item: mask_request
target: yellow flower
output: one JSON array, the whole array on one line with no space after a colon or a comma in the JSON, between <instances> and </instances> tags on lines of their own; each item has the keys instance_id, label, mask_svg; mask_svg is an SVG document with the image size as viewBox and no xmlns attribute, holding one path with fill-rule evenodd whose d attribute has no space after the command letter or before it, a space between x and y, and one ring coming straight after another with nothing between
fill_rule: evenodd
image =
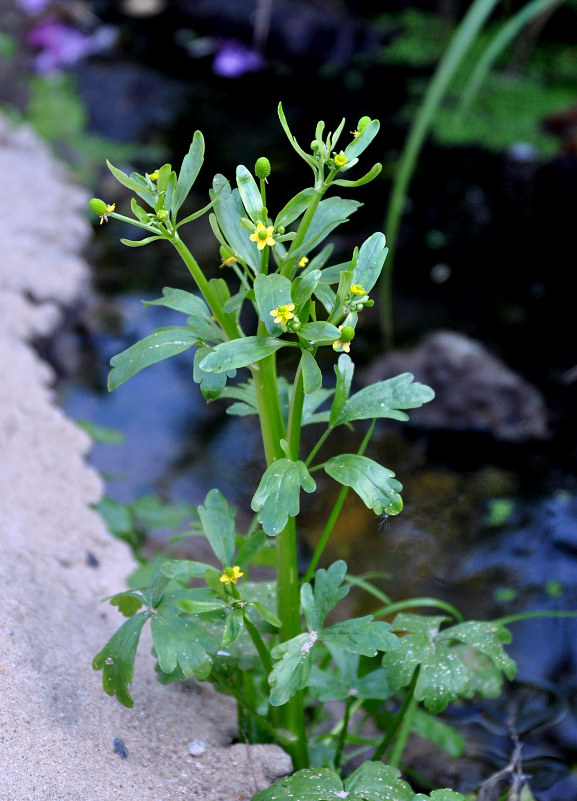
<instances>
[{"instance_id":1,"label":"yellow flower","mask_svg":"<svg viewBox=\"0 0 577 801\"><path fill-rule=\"evenodd\" d=\"M352 284L350 287L350 292L356 295L361 296L365 295L366 293L365 289L359 284Z\"/></svg>"},{"instance_id":2,"label":"yellow flower","mask_svg":"<svg viewBox=\"0 0 577 801\"><path fill-rule=\"evenodd\" d=\"M346 343L341 342L341 340L336 340L333 344L332 346L335 351L337 350L341 351L341 350L346 353L350 353L350 343L346 342Z\"/></svg>"},{"instance_id":3,"label":"yellow flower","mask_svg":"<svg viewBox=\"0 0 577 801\"><path fill-rule=\"evenodd\" d=\"M294 318L293 310L296 308L294 303L283 305L279 305L278 308L274 309L270 312L271 316L275 317L274 323L280 323L284 325L290 320Z\"/></svg>"},{"instance_id":4,"label":"yellow flower","mask_svg":"<svg viewBox=\"0 0 577 801\"><path fill-rule=\"evenodd\" d=\"M230 584L231 583L236 584L238 579L244 575L244 574L237 565L233 567L227 567L224 571L220 577L220 581L226 584Z\"/></svg>"},{"instance_id":5,"label":"yellow flower","mask_svg":"<svg viewBox=\"0 0 577 801\"><path fill-rule=\"evenodd\" d=\"M334 156L334 162L336 166L340 168L341 167L345 165L347 161L346 155L343 153L339 153Z\"/></svg>"},{"instance_id":6,"label":"yellow flower","mask_svg":"<svg viewBox=\"0 0 577 801\"><path fill-rule=\"evenodd\" d=\"M149 174L149 177L152 179L150 180L156 181L158 178L158 171L155 170L155 171Z\"/></svg>"},{"instance_id":7,"label":"yellow flower","mask_svg":"<svg viewBox=\"0 0 577 801\"><path fill-rule=\"evenodd\" d=\"M361 132L358 130L354 130L356 131L350 131L354 138L357 138L360 134Z\"/></svg>"},{"instance_id":8,"label":"yellow flower","mask_svg":"<svg viewBox=\"0 0 577 801\"><path fill-rule=\"evenodd\" d=\"M263 250L265 246L274 246L276 243L272 235L274 230L274 226L270 226L266 227L262 222L259 222L256 227L254 232L249 236L250 240L256 242L258 250Z\"/></svg>"},{"instance_id":9,"label":"yellow flower","mask_svg":"<svg viewBox=\"0 0 577 801\"><path fill-rule=\"evenodd\" d=\"M108 216L107 216L109 212L113 212L115 209L115 203L111 204L107 204L106 207L106 212L100 216L100 223L98 224L102 225L104 221L108 222Z\"/></svg>"},{"instance_id":10,"label":"yellow flower","mask_svg":"<svg viewBox=\"0 0 577 801\"><path fill-rule=\"evenodd\" d=\"M299 267L304 267L309 263L309 259L305 256L303 256L300 260L298 264Z\"/></svg>"},{"instance_id":11,"label":"yellow flower","mask_svg":"<svg viewBox=\"0 0 577 801\"><path fill-rule=\"evenodd\" d=\"M342 325L338 327L342 334L341 338L335 341L332 346L335 351L350 353L350 342L354 336L354 328L351 326L342 326Z\"/></svg>"}]
</instances>

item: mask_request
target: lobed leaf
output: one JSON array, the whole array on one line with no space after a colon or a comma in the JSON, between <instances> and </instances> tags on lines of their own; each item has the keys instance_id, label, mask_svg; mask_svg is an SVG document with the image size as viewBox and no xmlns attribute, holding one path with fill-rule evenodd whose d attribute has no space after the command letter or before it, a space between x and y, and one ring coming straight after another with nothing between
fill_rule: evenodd
<instances>
[{"instance_id":1,"label":"lobed leaf","mask_svg":"<svg viewBox=\"0 0 577 801\"><path fill-rule=\"evenodd\" d=\"M271 652L271 656L278 661L274 666L268 678L271 689L269 702L273 706L280 706L284 704L300 690L306 686L312 666L311 652L317 638L316 633L304 633L278 645Z\"/></svg>"},{"instance_id":2,"label":"lobed leaf","mask_svg":"<svg viewBox=\"0 0 577 801\"><path fill-rule=\"evenodd\" d=\"M318 569L315 574L314 591L310 583L304 583L301 588L301 602L309 631L319 631L322 627L329 611L344 597L348 594L350 587L343 584L347 569L346 563L342 560L338 560L327 569Z\"/></svg>"},{"instance_id":3,"label":"lobed leaf","mask_svg":"<svg viewBox=\"0 0 577 801\"><path fill-rule=\"evenodd\" d=\"M399 647L399 638L390 631L390 625L383 621L374 621L372 615L362 617L341 622L322 630L322 640L327 644L338 646L350 652L370 657L376 656L379 651L396 651Z\"/></svg>"},{"instance_id":4,"label":"lobed leaf","mask_svg":"<svg viewBox=\"0 0 577 801\"><path fill-rule=\"evenodd\" d=\"M393 378L375 383L359 391L348 399L334 425L338 425L360 419L389 418L400 420L409 420L408 415L400 410L419 407L434 398L434 391L429 387L414 381L414 376L410 373L403 373Z\"/></svg>"},{"instance_id":5,"label":"lobed leaf","mask_svg":"<svg viewBox=\"0 0 577 801\"><path fill-rule=\"evenodd\" d=\"M402 489L402 485L394 477L394 473L371 459L357 454L342 454L327 461L324 465L325 472L341 484L352 487L368 508L372 509L377 515L384 513L391 515L396 515L402 510L403 504L399 493Z\"/></svg>"},{"instance_id":6,"label":"lobed leaf","mask_svg":"<svg viewBox=\"0 0 577 801\"><path fill-rule=\"evenodd\" d=\"M212 667L211 654L215 653L219 645L215 638L200 624L195 620L190 620L179 616L171 598L164 598L150 619L154 646L162 673L171 674L179 667L185 677L195 676L199 680L207 679Z\"/></svg>"},{"instance_id":7,"label":"lobed leaf","mask_svg":"<svg viewBox=\"0 0 577 801\"><path fill-rule=\"evenodd\" d=\"M118 629L105 646L94 658L92 664L94 670L104 670L102 679L104 691L111 696L115 695L120 703L129 708L133 706L133 700L128 689L132 683L134 675L134 661L143 625L150 616L150 611L140 613L129 619Z\"/></svg>"},{"instance_id":8,"label":"lobed leaf","mask_svg":"<svg viewBox=\"0 0 577 801\"><path fill-rule=\"evenodd\" d=\"M204 358L212 352L213 348L207 347L198 347L194 354L193 373L193 380L199 384L202 395L208 401L214 400L220 397L227 384L227 372L206 372L199 366Z\"/></svg>"},{"instance_id":9,"label":"lobed leaf","mask_svg":"<svg viewBox=\"0 0 577 801\"><path fill-rule=\"evenodd\" d=\"M300 508L300 492L301 488L310 493L316 489L316 484L302 461L294 461L282 458L275 461L266 470L252 499L251 508L258 513L257 519L269 536L275 536L283 530L289 518L298 515Z\"/></svg>"}]
</instances>

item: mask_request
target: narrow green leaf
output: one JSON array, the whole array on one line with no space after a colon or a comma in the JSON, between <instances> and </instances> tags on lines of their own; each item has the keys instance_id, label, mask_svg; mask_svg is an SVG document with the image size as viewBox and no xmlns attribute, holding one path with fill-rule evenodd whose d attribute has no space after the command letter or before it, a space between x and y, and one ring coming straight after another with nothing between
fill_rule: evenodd
<instances>
[{"instance_id":1,"label":"narrow green leaf","mask_svg":"<svg viewBox=\"0 0 577 801\"><path fill-rule=\"evenodd\" d=\"M334 424L338 425L360 419L389 418L400 420L408 420L408 415L399 410L417 408L434 398L434 391L429 387L414 381L414 376L410 373L403 373L393 378L370 385L351 396L345 404L341 413Z\"/></svg>"},{"instance_id":2,"label":"narrow green leaf","mask_svg":"<svg viewBox=\"0 0 577 801\"><path fill-rule=\"evenodd\" d=\"M188 326L198 339L207 342L221 342L225 336L220 326L216 324L206 303L199 297L187 291L165 287L163 291L163 297L152 301L145 301L144 306L157 305L166 307L188 314Z\"/></svg>"},{"instance_id":3,"label":"narrow green leaf","mask_svg":"<svg viewBox=\"0 0 577 801\"><path fill-rule=\"evenodd\" d=\"M354 370L354 364L348 354L342 353L339 357L334 369L336 374L336 387L332 405L330 410L329 425L334 426L342 411L345 404L349 397Z\"/></svg>"},{"instance_id":4,"label":"narrow green leaf","mask_svg":"<svg viewBox=\"0 0 577 801\"><path fill-rule=\"evenodd\" d=\"M133 706L133 700L128 689L132 683L134 675L134 662L142 627L151 614L147 611L138 614L128 620L118 629L105 646L93 659L92 666L94 670L103 670L103 689L110 696L115 695L120 703L129 708Z\"/></svg>"},{"instance_id":5,"label":"narrow green leaf","mask_svg":"<svg viewBox=\"0 0 577 801\"><path fill-rule=\"evenodd\" d=\"M296 314L300 315L306 303L308 302L322 277L322 270L312 270L302 274L300 278L298 278L293 282L291 292L293 301L296 307Z\"/></svg>"},{"instance_id":6,"label":"narrow green leaf","mask_svg":"<svg viewBox=\"0 0 577 801\"><path fill-rule=\"evenodd\" d=\"M189 193L191 188L197 177L204 159L204 139L200 131L195 131L189 150L183 160L175 189L172 198L170 210L173 221Z\"/></svg>"},{"instance_id":7,"label":"narrow green leaf","mask_svg":"<svg viewBox=\"0 0 577 801\"><path fill-rule=\"evenodd\" d=\"M251 503L251 508L258 513L258 521L269 536L276 536L285 526L289 518L298 515L300 508L300 488L311 494L316 488L316 484L302 461L294 461L287 459L278 459L269 466L262 477Z\"/></svg>"},{"instance_id":8,"label":"narrow green leaf","mask_svg":"<svg viewBox=\"0 0 577 801\"><path fill-rule=\"evenodd\" d=\"M282 624L279 618L275 615L266 607L258 601L251 601L250 604L265 621L271 625L276 628L280 628Z\"/></svg>"},{"instance_id":9,"label":"narrow green leaf","mask_svg":"<svg viewBox=\"0 0 577 801\"><path fill-rule=\"evenodd\" d=\"M241 199L245 209L252 221L256 224L260 221L266 225L267 221L263 217L263 204L260 192L255 180L249 170L243 165L238 165L236 171L236 180Z\"/></svg>"},{"instance_id":10,"label":"narrow green leaf","mask_svg":"<svg viewBox=\"0 0 577 801\"><path fill-rule=\"evenodd\" d=\"M356 201L344 199L337 197L332 197L320 202L301 246L291 252L291 257L298 259L307 253L334 230L340 224L347 221L350 215L356 211L362 204Z\"/></svg>"},{"instance_id":11,"label":"narrow green leaf","mask_svg":"<svg viewBox=\"0 0 577 801\"><path fill-rule=\"evenodd\" d=\"M370 292L376 283L379 277L388 252L385 236L381 232L376 232L364 242L359 251L358 258L353 271L352 283L359 284L364 288L366 292Z\"/></svg>"},{"instance_id":12,"label":"narrow green leaf","mask_svg":"<svg viewBox=\"0 0 577 801\"><path fill-rule=\"evenodd\" d=\"M322 373L313 355L309 351L303 350L301 356L301 366L303 378L303 385L304 393L308 395L317 391L322 388Z\"/></svg>"},{"instance_id":13,"label":"narrow green leaf","mask_svg":"<svg viewBox=\"0 0 577 801\"><path fill-rule=\"evenodd\" d=\"M141 222L147 224L149 223L149 218L147 212L138 204L133 197L131 200L131 209L135 217Z\"/></svg>"},{"instance_id":14,"label":"narrow green leaf","mask_svg":"<svg viewBox=\"0 0 577 801\"><path fill-rule=\"evenodd\" d=\"M380 127L380 124L378 120L371 120L360 133L359 135L354 138L344 151L348 161L358 157L369 145L377 135Z\"/></svg>"},{"instance_id":15,"label":"narrow green leaf","mask_svg":"<svg viewBox=\"0 0 577 801\"><path fill-rule=\"evenodd\" d=\"M306 210L314 193L314 188L309 188L302 191L290 200L279 213L274 221L275 229L282 226L286 228L303 214Z\"/></svg>"},{"instance_id":16,"label":"narrow green leaf","mask_svg":"<svg viewBox=\"0 0 577 801\"><path fill-rule=\"evenodd\" d=\"M232 609L226 617L222 640L222 646L227 647L236 641L242 634L244 627L244 617L242 609Z\"/></svg>"},{"instance_id":17,"label":"narrow green leaf","mask_svg":"<svg viewBox=\"0 0 577 801\"><path fill-rule=\"evenodd\" d=\"M155 235L138 240L130 240L125 238L121 238L120 242L126 246L133 248L142 247L160 239L164 239L165 237L159 235Z\"/></svg>"},{"instance_id":18,"label":"narrow green leaf","mask_svg":"<svg viewBox=\"0 0 577 801\"><path fill-rule=\"evenodd\" d=\"M214 372L218 373L247 366L257 362L276 351L280 348L287 345L285 341L263 336L249 336L222 343L216 346L200 363L200 368L206 372Z\"/></svg>"},{"instance_id":19,"label":"narrow green leaf","mask_svg":"<svg viewBox=\"0 0 577 801\"><path fill-rule=\"evenodd\" d=\"M359 187L368 183L375 179L382 171L382 163L376 163L366 174L357 180L338 179L332 182L337 185L349 188Z\"/></svg>"},{"instance_id":20,"label":"narrow green leaf","mask_svg":"<svg viewBox=\"0 0 577 801\"><path fill-rule=\"evenodd\" d=\"M260 272L260 253L250 238L250 233L239 225L239 220L246 214L238 190L232 191L229 183L224 176L218 174L214 177L211 198L214 202L214 209L220 230L224 237L228 249L232 249L233 254L249 265L255 274Z\"/></svg>"},{"instance_id":21,"label":"narrow green leaf","mask_svg":"<svg viewBox=\"0 0 577 801\"><path fill-rule=\"evenodd\" d=\"M207 570L213 569L213 566L206 563L183 559L163 559L159 567L160 571L164 576L172 579L176 579L180 581L187 581L192 578L203 578Z\"/></svg>"},{"instance_id":22,"label":"narrow green leaf","mask_svg":"<svg viewBox=\"0 0 577 801\"><path fill-rule=\"evenodd\" d=\"M184 351L188 349L198 342L198 337L191 329L179 327L173 327L157 331L112 358L110 362L113 368L108 376L108 390L113 390L146 367Z\"/></svg>"},{"instance_id":23,"label":"narrow green leaf","mask_svg":"<svg viewBox=\"0 0 577 801\"><path fill-rule=\"evenodd\" d=\"M200 614L208 612L216 611L227 608L227 602L219 598L215 598L212 600L202 600L180 599L176 601L176 606L181 610L187 614Z\"/></svg>"},{"instance_id":24,"label":"narrow green leaf","mask_svg":"<svg viewBox=\"0 0 577 801\"><path fill-rule=\"evenodd\" d=\"M277 309L279 305L287 305L292 303L291 292L291 283L289 279L276 273L271 275L259 274L255 277L254 286L255 297L258 308L259 316L264 323L268 333L272 336L277 336L284 331L281 325L274 323L274 316L270 314L272 310Z\"/></svg>"},{"instance_id":25,"label":"narrow green leaf","mask_svg":"<svg viewBox=\"0 0 577 801\"><path fill-rule=\"evenodd\" d=\"M142 184L127 175L122 171L114 166L107 160L106 162L109 169L116 179L124 186L142 197L143 190L144 188ZM147 196L145 200L150 206L154 206L154 199L150 193L146 192Z\"/></svg>"},{"instance_id":26,"label":"narrow green leaf","mask_svg":"<svg viewBox=\"0 0 577 801\"><path fill-rule=\"evenodd\" d=\"M420 708L415 708L412 726L412 731L442 749L454 759L463 756L466 746L466 742L462 734L453 726Z\"/></svg>"},{"instance_id":27,"label":"narrow green leaf","mask_svg":"<svg viewBox=\"0 0 577 801\"><path fill-rule=\"evenodd\" d=\"M402 509L402 500L399 494L403 487L394 477L394 473L371 459L357 454L343 454L328 460L323 466L328 475L343 485L352 487L366 505L378 515L385 513L391 515L397 515Z\"/></svg>"},{"instance_id":28,"label":"narrow green leaf","mask_svg":"<svg viewBox=\"0 0 577 801\"><path fill-rule=\"evenodd\" d=\"M266 534L260 528L248 534L248 537L242 539L242 543L234 560L234 563L239 566L242 570L250 564L255 556L260 552L267 542Z\"/></svg>"},{"instance_id":29,"label":"narrow green leaf","mask_svg":"<svg viewBox=\"0 0 577 801\"><path fill-rule=\"evenodd\" d=\"M198 512L203 529L211 547L217 558L223 567L232 567L235 548L235 510L230 508L226 500L220 491L216 489L211 489L206 496L204 506L198 506Z\"/></svg>"}]
</instances>

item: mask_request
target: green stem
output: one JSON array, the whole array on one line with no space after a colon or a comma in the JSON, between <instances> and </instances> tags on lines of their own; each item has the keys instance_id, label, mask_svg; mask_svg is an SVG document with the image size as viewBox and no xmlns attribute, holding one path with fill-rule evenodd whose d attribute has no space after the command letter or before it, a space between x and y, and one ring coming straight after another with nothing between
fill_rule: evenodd
<instances>
[{"instance_id":1,"label":"green stem","mask_svg":"<svg viewBox=\"0 0 577 801\"><path fill-rule=\"evenodd\" d=\"M397 764L404 749L414 714L413 702L415 701L414 697L414 693L420 669L419 665L414 672L402 705L393 720L391 727L375 751L371 761L380 761L391 743L399 731L397 743L394 750L397 754L398 759ZM401 726L408 717L409 723L409 729L405 732ZM401 742L401 749L399 754L398 749L399 739ZM389 764L393 764L389 758Z\"/></svg>"},{"instance_id":2,"label":"green stem","mask_svg":"<svg viewBox=\"0 0 577 801\"><path fill-rule=\"evenodd\" d=\"M324 433L321 436L309 454L304 464L308 467L326 440L333 430L333 426L328 426Z\"/></svg>"},{"instance_id":3,"label":"green stem","mask_svg":"<svg viewBox=\"0 0 577 801\"><path fill-rule=\"evenodd\" d=\"M230 339L235 339L239 337L238 329L234 317L226 314L217 296L213 290L200 267L182 240L176 235L170 240L181 257L206 301L212 313Z\"/></svg>"},{"instance_id":4,"label":"green stem","mask_svg":"<svg viewBox=\"0 0 577 801\"><path fill-rule=\"evenodd\" d=\"M335 755L334 762L334 768L338 771L341 763L343 751L346 742L351 711L351 705L354 700L352 696L346 698L345 709Z\"/></svg>"},{"instance_id":5,"label":"green stem","mask_svg":"<svg viewBox=\"0 0 577 801\"><path fill-rule=\"evenodd\" d=\"M389 616L403 610L411 608L433 608L442 609L448 612L459 622L463 622L464 618L457 608L447 602L438 599L426 597L417 597L388 604L372 613L375 619Z\"/></svg>"},{"instance_id":6,"label":"green stem","mask_svg":"<svg viewBox=\"0 0 577 801\"><path fill-rule=\"evenodd\" d=\"M302 358L298 366L293 387L289 409L287 431L287 439L289 447L289 451L293 460L299 459L302 424L302 415L304 400L303 378L302 371Z\"/></svg>"},{"instance_id":7,"label":"green stem","mask_svg":"<svg viewBox=\"0 0 577 801\"><path fill-rule=\"evenodd\" d=\"M259 655L260 658L267 675L272 671L273 667L272 661L268 650L266 647L258 630L247 614L244 614L244 623L247 630Z\"/></svg>"}]
</instances>

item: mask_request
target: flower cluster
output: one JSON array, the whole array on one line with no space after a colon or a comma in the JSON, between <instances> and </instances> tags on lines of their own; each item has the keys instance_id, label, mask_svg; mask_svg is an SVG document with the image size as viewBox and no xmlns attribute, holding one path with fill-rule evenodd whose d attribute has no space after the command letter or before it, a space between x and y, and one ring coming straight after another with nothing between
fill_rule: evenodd
<instances>
[{"instance_id":1,"label":"flower cluster","mask_svg":"<svg viewBox=\"0 0 577 801\"><path fill-rule=\"evenodd\" d=\"M357 313L361 311L366 307L370 307L374 305L374 301L370 299L368 294L361 284L351 284L351 285L343 303L343 310L346 314L353 313Z\"/></svg>"}]
</instances>

